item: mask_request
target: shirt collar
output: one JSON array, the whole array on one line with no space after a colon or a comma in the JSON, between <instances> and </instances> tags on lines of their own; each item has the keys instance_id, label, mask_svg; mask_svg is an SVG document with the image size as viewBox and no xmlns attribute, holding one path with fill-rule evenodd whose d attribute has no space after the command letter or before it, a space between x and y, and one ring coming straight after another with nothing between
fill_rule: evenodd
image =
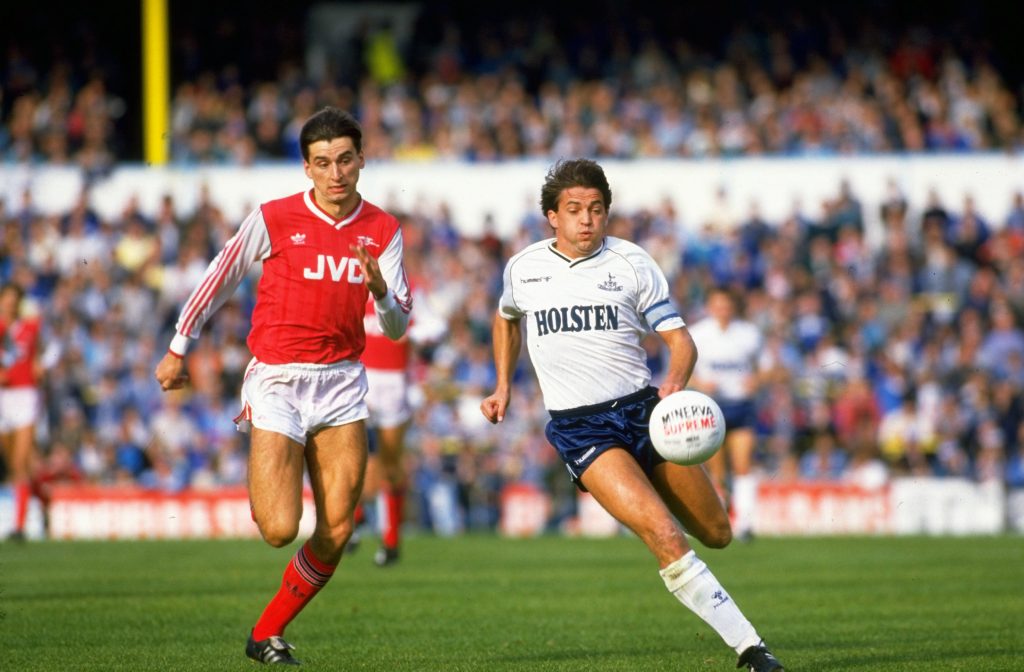
<instances>
[{"instance_id":1,"label":"shirt collar","mask_svg":"<svg viewBox=\"0 0 1024 672\"><path fill-rule=\"evenodd\" d=\"M348 216L341 220L336 220L325 212L315 201L312 195L314 190L310 189L303 194L303 199L309 211L317 217L334 228L339 229L349 224L359 216L363 207L365 200L361 198L358 204Z\"/></svg>"},{"instance_id":2,"label":"shirt collar","mask_svg":"<svg viewBox=\"0 0 1024 672\"><path fill-rule=\"evenodd\" d=\"M548 245L548 249L559 258L565 261L571 266L573 266L598 256L603 253L607 246L607 237L602 240L601 246L593 253L584 257L575 258L571 258L559 251L555 246L555 241L553 241Z\"/></svg>"}]
</instances>

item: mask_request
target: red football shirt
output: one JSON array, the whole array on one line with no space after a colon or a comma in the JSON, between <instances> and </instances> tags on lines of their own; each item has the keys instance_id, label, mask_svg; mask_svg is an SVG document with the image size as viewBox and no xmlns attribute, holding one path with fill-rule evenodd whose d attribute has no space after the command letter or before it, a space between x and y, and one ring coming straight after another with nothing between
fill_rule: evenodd
<instances>
[{"instance_id":1,"label":"red football shirt","mask_svg":"<svg viewBox=\"0 0 1024 672\"><path fill-rule=\"evenodd\" d=\"M4 387L35 387L38 383L34 363L37 357L41 322L37 317L18 319L9 325L0 323L0 365L6 372L6 380L3 384Z\"/></svg>"},{"instance_id":2,"label":"red football shirt","mask_svg":"<svg viewBox=\"0 0 1024 672\"><path fill-rule=\"evenodd\" d=\"M376 317L374 302L372 298L366 302L364 325L366 340L361 360L368 369L391 371L405 371L408 365L410 356L410 348L408 335L396 341L387 337L379 327Z\"/></svg>"},{"instance_id":3,"label":"red football shirt","mask_svg":"<svg viewBox=\"0 0 1024 672\"><path fill-rule=\"evenodd\" d=\"M329 363L360 358L365 342L363 319L369 294L358 260L349 247L360 242L377 261L389 289L382 320L398 318L403 332L411 306L411 296L402 263L402 237L397 219L364 199L345 220L335 220L317 206L310 191L263 204L249 215L211 264L198 287L187 300L177 324L178 335L195 339L206 320L232 294L254 261L263 261L263 274L259 282L248 345L257 360L271 364L300 363ZM181 353L172 341L172 350Z\"/></svg>"}]
</instances>

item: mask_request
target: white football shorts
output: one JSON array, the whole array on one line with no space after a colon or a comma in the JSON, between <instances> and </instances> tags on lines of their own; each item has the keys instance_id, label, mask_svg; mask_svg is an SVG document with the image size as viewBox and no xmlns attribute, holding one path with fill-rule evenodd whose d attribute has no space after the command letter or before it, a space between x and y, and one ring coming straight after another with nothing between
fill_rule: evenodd
<instances>
[{"instance_id":1,"label":"white football shorts","mask_svg":"<svg viewBox=\"0 0 1024 672\"><path fill-rule=\"evenodd\" d=\"M344 361L328 365L299 363L276 365L265 364L254 359L248 365L241 391L242 412L235 421L239 431L247 432L250 426L284 435L304 446L308 437L323 428L342 425L366 419L369 413L365 402L367 382L363 365L357 361Z\"/></svg>"},{"instance_id":2,"label":"white football shorts","mask_svg":"<svg viewBox=\"0 0 1024 672\"><path fill-rule=\"evenodd\" d=\"M369 386L366 398L366 402L369 409L369 424L374 427L390 428L400 426L412 417L408 396L408 381L404 371L372 369L366 369L366 375Z\"/></svg>"},{"instance_id":3,"label":"white football shorts","mask_svg":"<svg viewBox=\"0 0 1024 672\"><path fill-rule=\"evenodd\" d=\"M30 425L34 425L39 416L40 394L36 388L24 386L9 388L0 388L0 432L9 432Z\"/></svg>"}]
</instances>

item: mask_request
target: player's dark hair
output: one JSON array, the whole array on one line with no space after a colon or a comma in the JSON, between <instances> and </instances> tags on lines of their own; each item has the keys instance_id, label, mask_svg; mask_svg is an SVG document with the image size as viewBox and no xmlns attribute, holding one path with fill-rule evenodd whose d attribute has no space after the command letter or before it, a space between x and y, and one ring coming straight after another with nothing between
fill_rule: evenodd
<instances>
[{"instance_id":1,"label":"player's dark hair","mask_svg":"<svg viewBox=\"0 0 1024 672\"><path fill-rule=\"evenodd\" d=\"M737 317L743 314L745 310L745 306L742 294L736 287L728 284L715 284L707 291L707 299L717 294L721 294L729 300Z\"/></svg>"},{"instance_id":2,"label":"player's dark hair","mask_svg":"<svg viewBox=\"0 0 1024 672\"><path fill-rule=\"evenodd\" d=\"M13 282L4 283L0 289L0 294L10 291L14 292L19 303L25 296L25 289L20 285Z\"/></svg>"},{"instance_id":3,"label":"player's dark hair","mask_svg":"<svg viewBox=\"0 0 1024 672\"><path fill-rule=\"evenodd\" d=\"M540 204L542 209L542 213L546 216L549 211L557 211L559 198L564 190L575 187L594 188L601 192L606 210L610 208L612 199L611 191L606 177L600 165L589 159L559 160L548 172L541 190Z\"/></svg>"},{"instance_id":4,"label":"player's dark hair","mask_svg":"<svg viewBox=\"0 0 1024 672\"><path fill-rule=\"evenodd\" d=\"M708 289L707 296L709 297L716 294L722 294L732 302L734 306L737 306L739 302L739 297L736 291L729 284L714 284Z\"/></svg>"},{"instance_id":5,"label":"player's dark hair","mask_svg":"<svg viewBox=\"0 0 1024 672\"><path fill-rule=\"evenodd\" d=\"M313 115L304 123L300 132L299 141L303 158L308 162L309 158L309 146L313 143L320 141L328 141L343 137L350 137L357 152L362 152L362 130L358 121L349 112L333 107L325 107Z\"/></svg>"}]
</instances>

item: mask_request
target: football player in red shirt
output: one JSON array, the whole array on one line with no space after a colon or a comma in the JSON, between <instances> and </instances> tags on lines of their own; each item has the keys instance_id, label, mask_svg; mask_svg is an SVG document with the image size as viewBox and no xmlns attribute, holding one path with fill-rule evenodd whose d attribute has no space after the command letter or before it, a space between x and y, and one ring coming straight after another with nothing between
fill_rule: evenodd
<instances>
[{"instance_id":1,"label":"football player in red shirt","mask_svg":"<svg viewBox=\"0 0 1024 672\"><path fill-rule=\"evenodd\" d=\"M411 415L408 394L408 369L410 357L410 345L408 335L397 341L387 338L377 326L373 301L368 301L365 320L366 346L362 358L367 374L369 389L366 400L370 412L369 423L375 439L369 459L364 502L375 496L377 500L377 520L381 536L381 545L374 557L375 564L384 568L399 559L400 529L403 515L406 480L402 462L405 435Z\"/></svg>"},{"instance_id":2,"label":"football player in red shirt","mask_svg":"<svg viewBox=\"0 0 1024 672\"><path fill-rule=\"evenodd\" d=\"M185 384L183 360L189 340L197 337L203 324L229 297L255 261L264 264L247 343L253 355L242 386L243 413L237 418L240 428L251 430L248 482L252 512L263 538L274 547L286 546L297 537L302 507L303 476L307 471L316 509L316 529L285 569L281 587L256 623L246 645L246 655L262 663L298 664L282 636L287 625L331 578L353 529L353 512L360 497L367 459L366 408L366 376L360 359L365 343L363 320L367 298L372 295L381 331L393 340L404 336L412 303L402 261L403 251L401 231L397 219L362 198L356 188L364 161L361 126L349 113L328 107L309 118L300 133L304 170L313 183L311 190L265 203L252 212L214 260L181 311L169 349L154 373L165 391Z\"/></svg>"},{"instance_id":3,"label":"football player in red shirt","mask_svg":"<svg viewBox=\"0 0 1024 672\"><path fill-rule=\"evenodd\" d=\"M7 284L0 291L0 442L3 446L4 456L14 493L15 507L14 523L9 539L19 541L24 540L24 528L30 493L30 475L36 457L35 426L40 407L38 349L41 322L38 317L25 315L23 309L24 290L16 284Z\"/></svg>"}]
</instances>

